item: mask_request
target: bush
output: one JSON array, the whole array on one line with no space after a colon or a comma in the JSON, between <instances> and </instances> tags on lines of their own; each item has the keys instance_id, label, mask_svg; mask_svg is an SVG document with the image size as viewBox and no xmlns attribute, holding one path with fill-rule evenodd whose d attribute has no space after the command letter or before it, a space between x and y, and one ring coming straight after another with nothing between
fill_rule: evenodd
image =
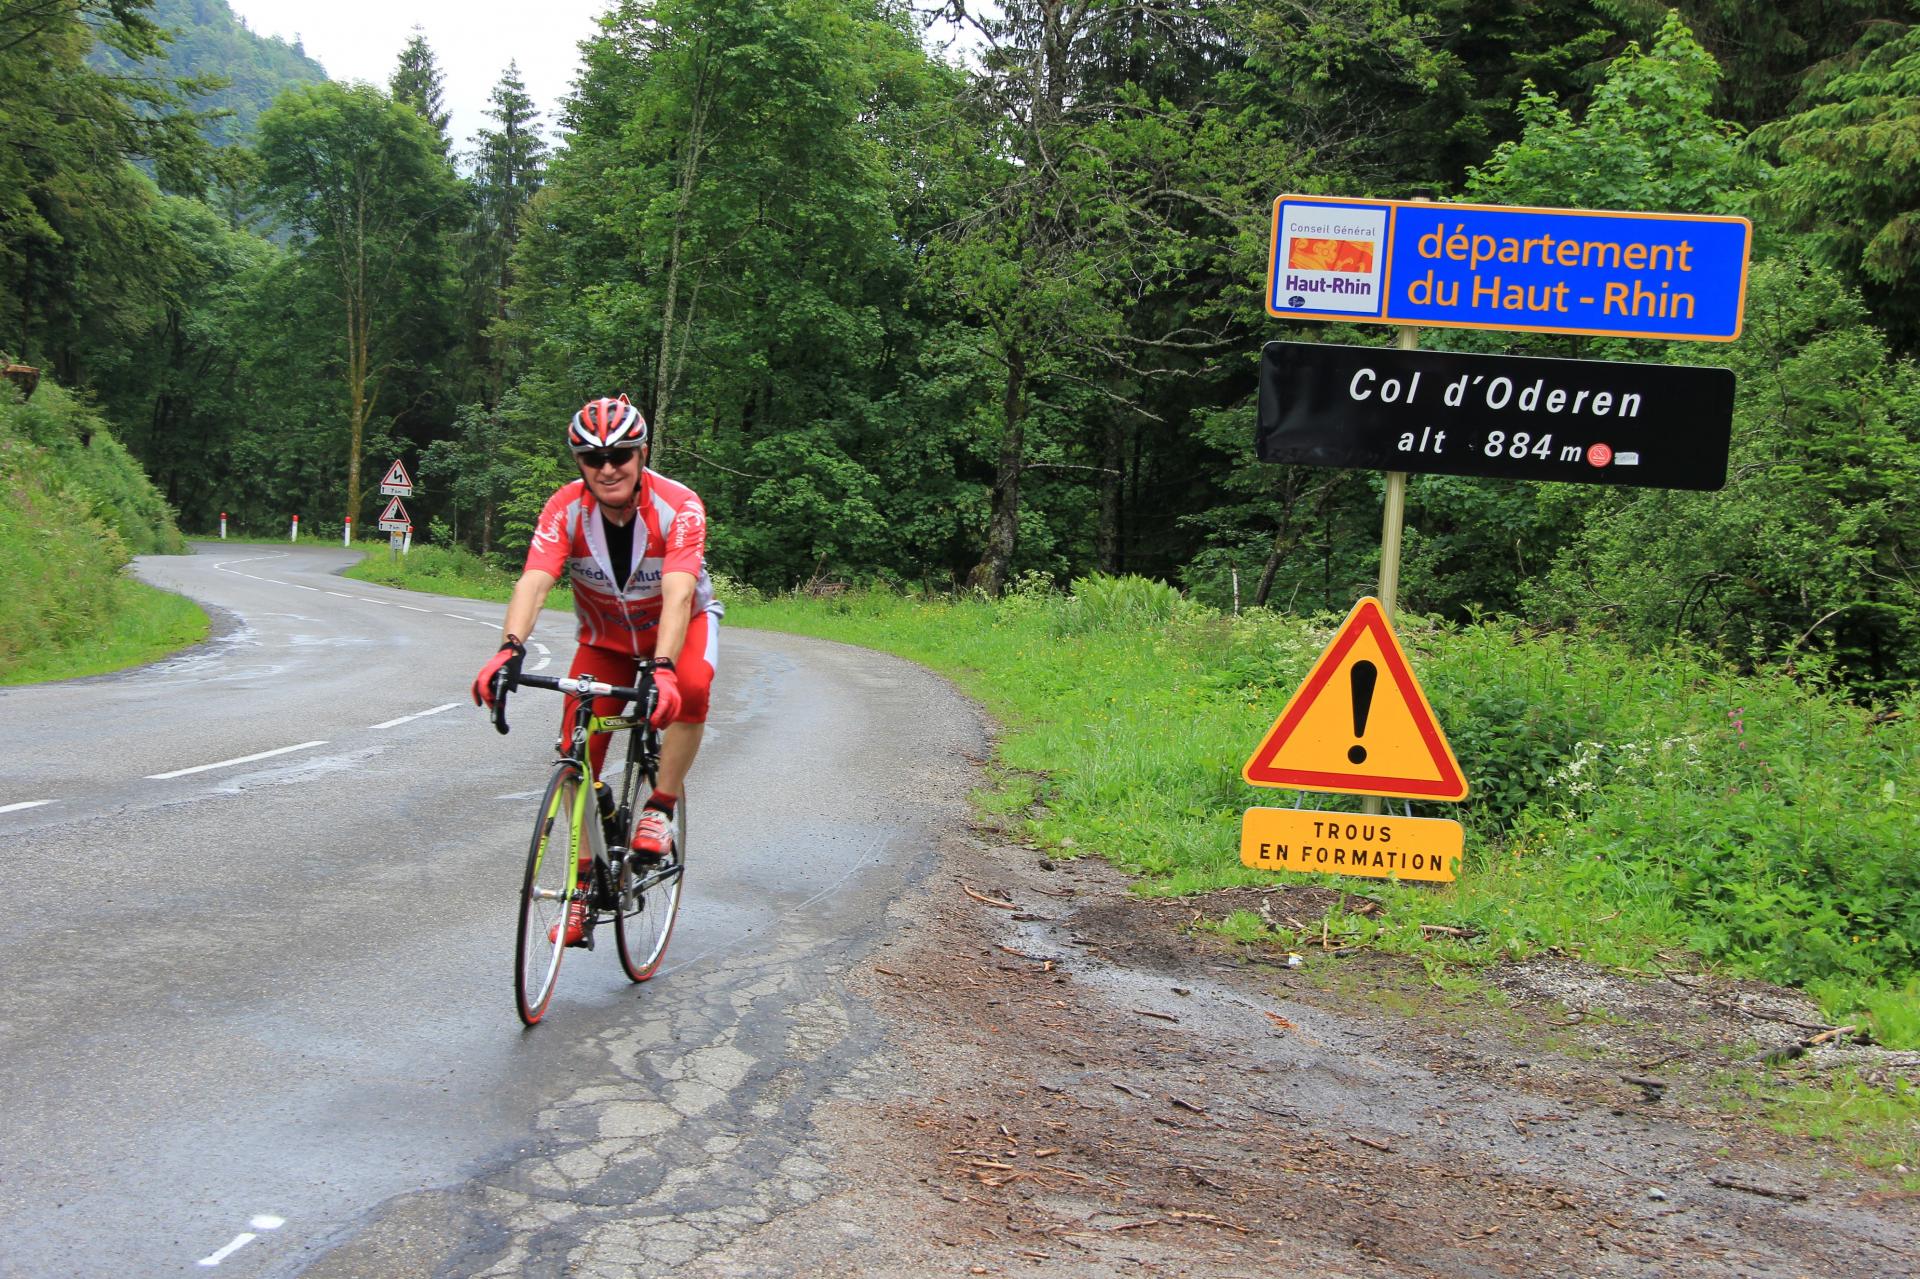
<instances>
[{"instance_id":1,"label":"bush","mask_svg":"<svg viewBox=\"0 0 1920 1279\"><path fill-rule=\"evenodd\" d=\"M118 612L145 607L145 600L121 574L133 554L185 550L170 513L141 470L112 435L102 419L44 378L31 402L21 403L8 384L0 383L0 563L7 565L8 587L0 596L0 678L19 677L30 652L36 654L36 672L64 650L88 650L119 626ZM153 653L128 650L120 661L149 659ZM96 654L81 662L89 671L101 669Z\"/></svg>"}]
</instances>

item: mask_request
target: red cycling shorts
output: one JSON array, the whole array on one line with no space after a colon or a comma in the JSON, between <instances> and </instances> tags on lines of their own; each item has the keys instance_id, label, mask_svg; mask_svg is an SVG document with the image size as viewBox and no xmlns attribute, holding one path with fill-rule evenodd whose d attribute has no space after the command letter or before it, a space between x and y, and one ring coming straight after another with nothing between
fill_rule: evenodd
<instances>
[{"instance_id":1,"label":"red cycling shorts","mask_svg":"<svg viewBox=\"0 0 1920 1279\"><path fill-rule=\"evenodd\" d=\"M702 724L708 718L711 688L717 663L718 619L708 611L696 611L693 616L674 670L683 702L674 722ZM572 678L585 674L600 682L630 686L638 673L638 658L631 654L581 644L577 650L569 673ZM609 734L593 734L588 746L596 776L603 770ZM595 698L594 714L605 717L619 714L624 704L614 697ZM578 699L568 696L565 703L561 724L562 748Z\"/></svg>"}]
</instances>

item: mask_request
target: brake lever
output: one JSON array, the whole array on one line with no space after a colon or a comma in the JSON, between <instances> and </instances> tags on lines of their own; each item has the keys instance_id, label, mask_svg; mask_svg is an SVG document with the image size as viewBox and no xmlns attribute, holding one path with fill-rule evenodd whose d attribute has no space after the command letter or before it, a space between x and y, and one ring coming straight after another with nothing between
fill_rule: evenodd
<instances>
[{"instance_id":1,"label":"brake lever","mask_svg":"<svg viewBox=\"0 0 1920 1279\"><path fill-rule=\"evenodd\" d=\"M505 710L508 693L516 686L506 672L502 670L495 673L492 681L494 693L491 716L492 722L498 733L505 736L509 733L509 726L506 719Z\"/></svg>"}]
</instances>

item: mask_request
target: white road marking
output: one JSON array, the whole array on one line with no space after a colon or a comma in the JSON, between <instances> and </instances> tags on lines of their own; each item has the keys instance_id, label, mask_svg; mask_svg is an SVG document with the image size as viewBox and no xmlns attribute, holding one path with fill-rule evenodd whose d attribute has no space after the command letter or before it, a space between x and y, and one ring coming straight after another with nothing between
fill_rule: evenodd
<instances>
[{"instance_id":1,"label":"white road marking","mask_svg":"<svg viewBox=\"0 0 1920 1279\"><path fill-rule=\"evenodd\" d=\"M206 764L154 775L148 775L146 780L166 780L197 773L261 760L321 745L327 744L324 739L303 743L218 762Z\"/></svg>"},{"instance_id":2,"label":"white road marking","mask_svg":"<svg viewBox=\"0 0 1920 1279\"><path fill-rule=\"evenodd\" d=\"M275 1231L286 1223L284 1218L270 1214L260 1214L252 1218L249 1223L253 1230L239 1234L225 1246L207 1257L200 1259L197 1264L204 1267L216 1267L238 1250L259 1237L254 1231Z\"/></svg>"},{"instance_id":3,"label":"white road marking","mask_svg":"<svg viewBox=\"0 0 1920 1279\"><path fill-rule=\"evenodd\" d=\"M346 593L334 591L327 591L328 594L341 598L349 598L347 599L359 598Z\"/></svg>"},{"instance_id":4,"label":"white road marking","mask_svg":"<svg viewBox=\"0 0 1920 1279\"><path fill-rule=\"evenodd\" d=\"M410 605L396 603L395 606L410 611L422 612L423 613L431 612L433 610Z\"/></svg>"},{"instance_id":5,"label":"white road marking","mask_svg":"<svg viewBox=\"0 0 1920 1279\"><path fill-rule=\"evenodd\" d=\"M526 669L536 672L545 668L551 663L551 652L546 645L534 641L533 646L541 655L539 660Z\"/></svg>"},{"instance_id":6,"label":"white road marking","mask_svg":"<svg viewBox=\"0 0 1920 1279\"><path fill-rule=\"evenodd\" d=\"M442 712L454 708L461 704L456 702L445 704L369 726L366 731L370 731L394 727L407 722Z\"/></svg>"},{"instance_id":7,"label":"white road marking","mask_svg":"<svg viewBox=\"0 0 1920 1279\"><path fill-rule=\"evenodd\" d=\"M316 588L296 583L287 583L297 589L318 593L320 588Z\"/></svg>"},{"instance_id":8,"label":"white road marking","mask_svg":"<svg viewBox=\"0 0 1920 1279\"><path fill-rule=\"evenodd\" d=\"M228 1257L258 1237L256 1233L242 1232L226 1245L212 1254L199 1260L197 1264L204 1267L217 1267Z\"/></svg>"},{"instance_id":9,"label":"white road marking","mask_svg":"<svg viewBox=\"0 0 1920 1279\"><path fill-rule=\"evenodd\" d=\"M443 613L442 615L456 620L471 621L477 620L464 615L459 615L448 613Z\"/></svg>"},{"instance_id":10,"label":"white road marking","mask_svg":"<svg viewBox=\"0 0 1920 1279\"><path fill-rule=\"evenodd\" d=\"M19 802L0 806L0 813L5 813L24 810L56 803L58 800L40 800Z\"/></svg>"}]
</instances>

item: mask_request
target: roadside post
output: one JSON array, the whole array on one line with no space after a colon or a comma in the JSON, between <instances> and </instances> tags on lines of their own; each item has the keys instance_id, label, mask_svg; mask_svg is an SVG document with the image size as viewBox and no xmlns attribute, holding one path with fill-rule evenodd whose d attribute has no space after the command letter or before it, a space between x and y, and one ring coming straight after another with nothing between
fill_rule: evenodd
<instances>
[{"instance_id":1,"label":"roadside post","mask_svg":"<svg viewBox=\"0 0 1920 1279\"><path fill-rule=\"evenodd\" d=\"M1725 486L1734 381L1728 369L1419 351L1421 326L1730 343L1741 335L1752 231L1744 217L1521 207L1286 195L1275 200L1265 310L1274 318L1393 324L1398 330L1393 348L1274 342L1262 350L1256 452L1261 461L1379 470L1385 475L1378 596L1362 600L1243 772L1249 784L1364 795L1363 818L1379 819L1382 796L1457 801L1467 794L1408 793L1393 779L1364 774L1361 786L1326 784L1338 771L1271 767L1308 689L1338 682L1321 671L1355 626L1363 626L1425 708L1390 628L1398 597L1408 476L1413 472L1713 490ZM1272 851L1307 846L1305 820L1327 830L1337 815L1251 809L1243 821L1242 861L1248 866L1453 879L1428 872L1432 858L1459 857L1458 823L1451 834L1409 816L1353 829L1350 836L1384 841L1389 830L1423 842L1386 871L1351 868L1355 849L1321 843L1340 864L1294 865ZM1379 668L1373 659L1353 659L1349 733L1358 743ZM1452 760L1428 708L1433 741Z\"/></svg>"},{"instance_id":2,"label":"roadside post","mask_svg":"<svg viewBox=\"0 0 1920 1279\"><path fill-rule=\"evenodd\" d=\"M402 551L403 555L410 553L413 527L411 523L408 523L405 530Z\"/></svg>"},{"instance_id":3,"label":"roadside post","mask_svg":"<svg viewBox=\"0 0 1920 1279\"><path fill-rule=\"evenodd\" d=\"M227 513L223 510L220 514L220 536L221 540L226 540L227 536Z\"/></svg>"},{"instance_id":4,"label":"roadside post","mask_svg":"<svg viewBox=\"0 0 1920 1279\"><path fill-rule=\"evenodd\" d=\"M352 538L352 516L348 515L344 520L343 533L343 547L351 548Z\"/></svg>"},{"instance_id":5,"label":"roadside post","mask_svg":"<svg viewBox=\"0 0 1920 1279\"><path fill-rule=\"evenodd\" d=\"M290 542L297 542L299 531L299 516L295 514L291 517Z\"/></svg>"}]
</instances>

